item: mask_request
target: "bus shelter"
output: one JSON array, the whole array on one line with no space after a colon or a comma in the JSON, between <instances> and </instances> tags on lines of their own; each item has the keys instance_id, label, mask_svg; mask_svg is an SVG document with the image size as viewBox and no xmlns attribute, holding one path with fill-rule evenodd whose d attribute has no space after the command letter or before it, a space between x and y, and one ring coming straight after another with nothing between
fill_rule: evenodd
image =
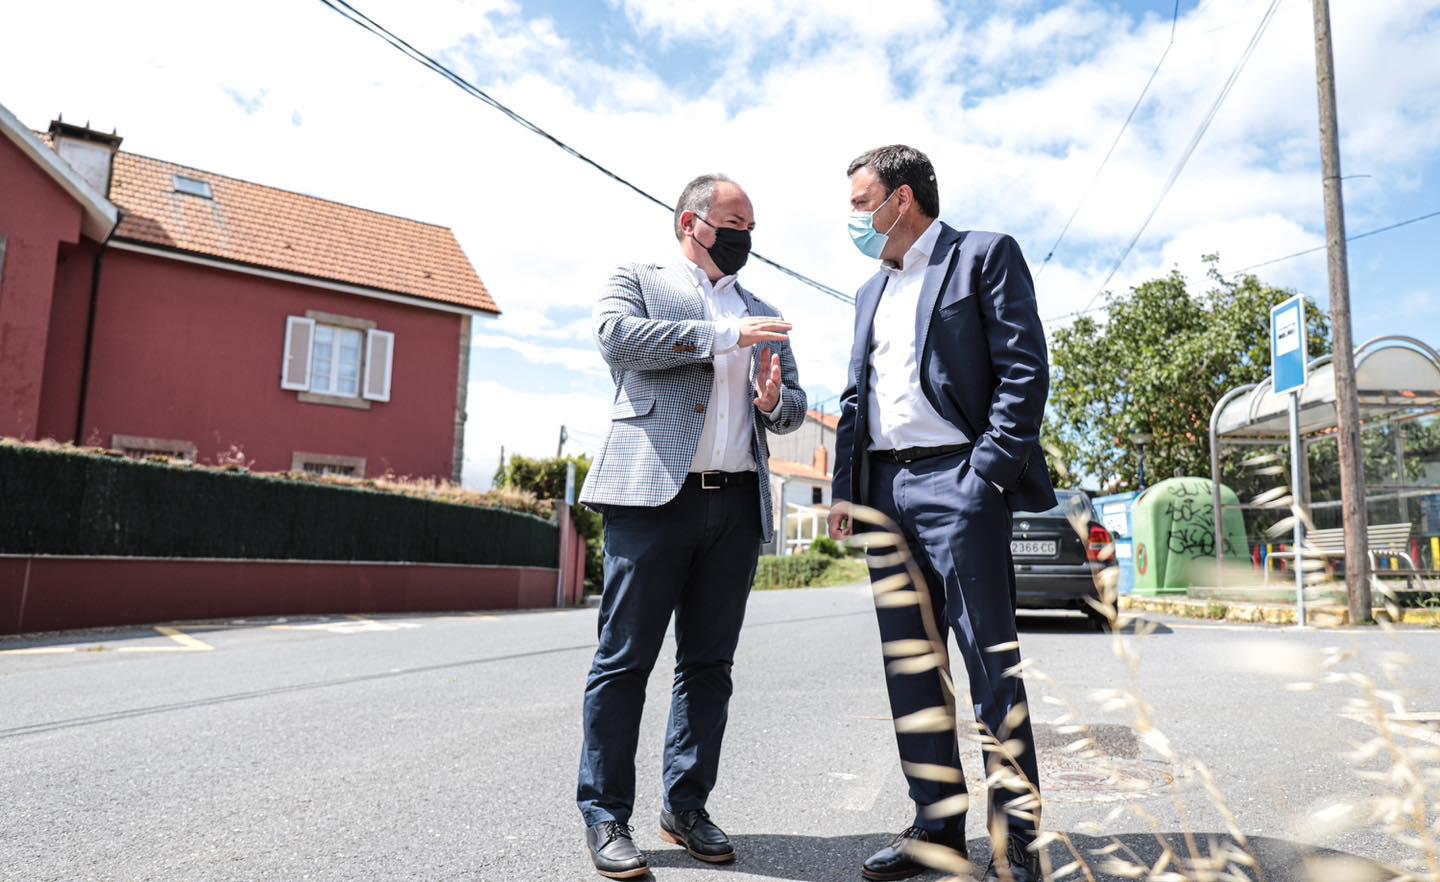
<instances>
[{"instance_id":1,"label":"bus shelter","mask_svg":"<svg viewBox=\"0 0 1440 882\"><path fill-rule=\"evenodd\" d=\"M1420 340L1408 336L1392 335L1373 338L1356 347L1354 358L1362 431L1365 427L1414 420L1440 412L1440 352ZM1238 504L1222 504L1220 464L1223 445L1275 446L1289 443L1289 393L1275 394L1272 376L1261 383L1242 385L1225 394L1214 407L1209 428L1214 511L1213 528L1215 539L1217 575L1220 571L1224 510ZM1310 482L1307 451L1314 442L1334 438L1337 430L1336 397L1333 356L1328 354L1310 360L1307 380L1299 399L1301 486L1293 489L1301 505L1310 511ZM1440 487L1412 483L1405 477L1403 433L1395 432L1397 480L1366 487L1367 504L1389 499L1401 504L1409 497L1435 495ZM1338 499L1315 506L1340 506Z\"/></svg>"}]
</instances>

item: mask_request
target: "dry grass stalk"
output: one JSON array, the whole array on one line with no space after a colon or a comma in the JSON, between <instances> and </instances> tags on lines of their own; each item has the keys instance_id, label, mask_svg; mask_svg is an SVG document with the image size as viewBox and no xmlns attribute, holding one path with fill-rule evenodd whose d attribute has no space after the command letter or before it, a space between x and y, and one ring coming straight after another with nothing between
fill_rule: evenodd
<instances>
[{"instance_id":1,"label":"dry grass stalk","mask_svg":"<svg viewBox=\"0 0 1440 882\"><path fill-rule=\"evenodd\" d=\"M1117 837L1104 849L1102 871L1117 876L1163 882L1265 878L1261 866L1209 771L1201 763L1181 763L1168 737L1155 724L1153 709L1139 689L1140 643L1155 630L1154 623L1137 622L1132 639L1123 635L1127 623L1118 611L1118 569L1109 566L1095 573L1097 599L1091 604L1111 628L1113 652L1129 673L1129 688L1098 689L1093 698L1103 712L1128 711L1142 743L1182 772L1171 776L1171 797L1182 819L1188 815L1180 789L1181 781L1197 777L1223 818L1234 845L1213 840L1203 845L1184 823L1185 856L1178 856L1166 841L1155 818L1142 810L1133 813L1148 822L1160 847L1160 857L1149 865ZM955 687L950 676L947 647L934 620L928 589L896 525L879 512L856 506L852 517L870 529L851 538L851 544L871 550L873 566L903 566L903 571L875 584L876 607L919 606L927 640L899 640L883 644L889 676L937 670L945 686L946 707L929 708L894 721L898 732L939 731L955 726ZM976 722L973 736L961 729L960 737L978 741L987 759L986 788L1000 787L1019 794L1002 805L1007 815L1040 823L1042 803L1037 786L1026 778L1016 759L1024 746L1007 736L1029 715L1028 707L1013 708L997 734ZM1095 878L1091 865L1067 833L1041 830L1035 843L1046 879L1061 879L1081 874L1090 882ZM1065 708L1055 723L1062 734L1078 736L1061 750L1079 758L1102 761L1095 742L1066 701L1044 694L1042 701ZM929 843L913 852L917 860L937 869L954 873L959 854ZM991 818L992 847L1002 879L1010 875L1005 860L1005 825L1002 818ZM1265 493L1261 503L1291 509L1290 522L1307 518L1284 486ZM905 765L907 775L955 783L959 774L947 767ZM968 794L926 808L928 817L956 816L970 807ZM1029 657L1006 670L1006 675L1051 683ZM1066 513L1074 531L1088 542L1089 509L1077 507ZM1074 860L1058 868L1052 867L1048 845L1061 843ZM1284 472L1284 468L1266 466L1275 459L1266 455L1249 461L1259 473ZM1096 829L1097 835L1117 821L1124 809L1116 807ZM1018 641L987 648L991 653L1017 650ZM1101 560L1113 559L1113 543L1100 552ZM873 557L875 551L886 551L883 564Z\"/></svg>"}]
</instances>

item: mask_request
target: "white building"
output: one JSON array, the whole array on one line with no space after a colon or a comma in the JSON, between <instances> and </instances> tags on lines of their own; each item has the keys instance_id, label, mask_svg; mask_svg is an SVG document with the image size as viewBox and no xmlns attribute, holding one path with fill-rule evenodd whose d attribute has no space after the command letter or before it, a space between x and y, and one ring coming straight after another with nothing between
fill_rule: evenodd
<instances>
[{"instance_id":1,"label":"white building","mask_svg":"<svg viewBox=\"0 0 1440 882\"><path fill-rule=\"evenodd\" d=\"M775 537L762 551L767 554L789 554L804 553L816 537L828 535L827 519L830 508L837 416L811 410L801 428L784 436L772 437L769 464L772 497L776 519Z\"/></svg>"}]
</instances>

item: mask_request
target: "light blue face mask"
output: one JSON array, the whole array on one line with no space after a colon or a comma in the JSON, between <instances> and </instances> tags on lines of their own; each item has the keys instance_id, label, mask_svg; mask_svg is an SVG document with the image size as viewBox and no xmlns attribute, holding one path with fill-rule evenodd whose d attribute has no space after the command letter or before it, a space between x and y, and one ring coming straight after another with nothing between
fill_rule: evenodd
<instances>
[{"instance_id":1,"label":"light blue face mask","mask_svg":"<svg viewBox=\"0 0 1440 882\"><path fill-rule=\"evenodd\" d=\"M879 259L888 241L889 233L899 221L899 216L886 232L882 233L876 230L873 223L875 213L894 197L897 188L873 212L855 211L850 214L848 225L849 234L856 247L865 255L873 259Z\"/></svg>"}]
</instances>

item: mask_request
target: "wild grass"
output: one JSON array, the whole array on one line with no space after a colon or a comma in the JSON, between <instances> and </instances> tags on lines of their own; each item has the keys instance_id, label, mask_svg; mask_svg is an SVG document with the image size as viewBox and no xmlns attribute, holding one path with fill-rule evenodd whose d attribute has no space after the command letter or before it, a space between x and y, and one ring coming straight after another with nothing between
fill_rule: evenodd
<instances>
[{"instance_id":1,"label":"wild grass","mask_svg":"<svg viewBox=\"0 0 1440 882\"><path fill-rule=\"evenodd\" d=\"M1006 815L1036 820L1040 833L1033 843L1045 880L1118 878L1165 882L1265 881L1267 872L1213 771L1197 758L1186 756L1158 724L1156 710L1141 691L1142 648L1156 623L1122 616L1117 606L1118 571L1112 567L1097 571L1095 609L1110 623L1113 654L1126 672L1124 682L1092 692L1087 703L1101 714L1124 712L1144 747L1171 768L1168 796L1178 818L1198 817L1201 808L1190 804L1186 793L1201 793L1205 812L1222 818L1226 836L1195 832L1187 822L1177 838L1138 801L1118 805L1103 817L1076 824L1073 831L1045 829L1042 790L1028 780L1016 759L1025 746L1008 735L1031 712L1025 705L1015 707L998 733L970 720L957 724L955 687L947 647L932 611L928 587L896 525L876 510L856 507L852 517L869 528L848 541L867 550L874 569L900 567L900 572L872 583L876 608L917 606L924 634L883 644L887 676L937 675L944 687L945 703L894 720L897 733L957 730L962 742L978 743L985 757L985 788L1001 787L1014 795L1004 803ZM1440 721L1410 711L1406 677L1436 675L1412 671L1412 660L1393 650L1365 659L1356 651L1331 649L1318 664L1301 654L1275 654L1259 662L1294 677L1288 689L1334 705L1336 716L1366 733L1344 757L1337 757L1337 796L1296 823L1311 842L1359 829L1385 835L1393 845L1384 864L1341 858L1314 858L1286 877L1331 882L1384 878L1399 882L1440 882L1440 823L1435 802L1440 770ZM1071 741L1060 750L1074 758L1099 764L1103 761L1082 711L1060 695L1034 658L1026 658L1005 673L1042 687L1040 700L1059 714L1050 723ZM958 881L976 870L959 852L934 843L914 842L907 847L916 859ZM1286 487L1257 496L1256 503L1289 511L1269 529L1279 536L1309 517ZM1126 818L1154 838L1157 856L1146 860L1113 830ZM1007 880L1005 819L990 818L987 826L1000 877ZM928 780L958 782L959 772L947 766L905 766L906 774ZM973 802L968 793L925 809L931 818L963 814ZM1327 576L1317 564L1304 567L1307 591L1320 591ZM1257 580L1252 570L1237 567L1220 574L1228 586ZM1082 540L1088 537L1088 510L1075 510L1070 521ZM1376 595L1395 614L1394 598L1373 578ZM1082 847L1075 834L1110 840L1101 847ZM1265 720L1215 720L1216 725L1268 725ZM1265 456L1246 463L1258 471L1273 467ZM1019 649L1012 643L988 648L994 653ZM1233 778L1243 784L1254 780L1242 770ZM1379 661L1379 675L1366 672L1370 661Z\"/></svg>"}]
</instances>

